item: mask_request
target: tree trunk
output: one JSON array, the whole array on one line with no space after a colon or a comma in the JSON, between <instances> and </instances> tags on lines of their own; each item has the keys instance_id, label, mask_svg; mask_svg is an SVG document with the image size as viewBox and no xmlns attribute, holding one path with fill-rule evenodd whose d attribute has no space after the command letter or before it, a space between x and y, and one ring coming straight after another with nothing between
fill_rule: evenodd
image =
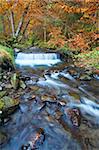
<instances>
[{"instance_id":1,"label":"tree trunk","mask_svg":"<svg viewBox=\"0 0 99 150\"><path fill-rule=\"evenodd\" d=\"M46 24L46 20L45 18L44 25L44 42L47 42L47 33Z\"/></svg>"},{"instance_id":2,"label":"tree trunk","mask_svg":"<svg viewBox=\"0 0 99 150\"><path fill-rule=\"evenodd\" d=\"M24 36L28 26L30 22L30 19L29 19L26 24L25 26L22 34L22 39L21 37L20 42L22 40Z\"/></svg>"},{"instance_id":3,"label":"tree trunk","mask_svg":"<svg viewBox=\"0 0 99 150\"><path fill-rule=\"evenodd\" d=\"M13 39L15 36L15 31L14 18L14 14L11 10L10 13L10 18L12 31Z\"/></svg>"},{"instance_id":4,"label":"tree trunk","mask_svg":"<svg viewBox=\"0 0 99 150\"><path fill-rule=\"evenodd\" d=\"M26 24L24 29L22 35L24 35L28 26L30 22L30 19L29 19Z\"/></svg>"},{"instance_id":5,"label":"tree trunk","mask_svg":"<svg viewBox=\"0 0 99 150\"><path fill-rule=\"evenodd\" d=\"M19 35L21 31L23 25L24 19L27 13L29 6L29 4L25 9L25 11L24 11L22 16L19 22L18 27L16 31L15 35L16 39Z\"/></svg>"}]
</instances>

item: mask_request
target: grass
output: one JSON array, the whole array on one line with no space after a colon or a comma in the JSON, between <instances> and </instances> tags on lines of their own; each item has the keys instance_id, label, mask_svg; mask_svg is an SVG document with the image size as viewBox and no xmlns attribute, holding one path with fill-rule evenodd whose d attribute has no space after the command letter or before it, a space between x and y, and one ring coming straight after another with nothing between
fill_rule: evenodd
<instances>
[{"instance_id":1,"label":"grass","mask_svg":"<svg viewBox=\"0 0 99 150\"><path fill-rule=\"evenodd\" d=\"M78 64L87 67L85 68L90 67L92 67L96 69L99 69L99 49L98 51L95 47L93 50L87 53L83 53L76 55L75 54L75 58L79 59L78 60Z\"/></svg>"}]
</instances>

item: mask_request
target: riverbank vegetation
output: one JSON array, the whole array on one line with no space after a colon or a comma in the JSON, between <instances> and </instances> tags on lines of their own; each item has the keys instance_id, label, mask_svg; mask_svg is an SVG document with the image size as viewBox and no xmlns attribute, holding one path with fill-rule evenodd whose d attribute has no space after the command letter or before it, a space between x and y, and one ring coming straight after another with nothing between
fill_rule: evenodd
<instances>
[{"instance_id":1,"label":"riverbank vegetation","mask_svg":"<svg viewBox=\"0 0 99 150\"><path fill-rule=\"evenodd\" d=\"M10 68L8 67L14 68L14 53L13 49L10 48L5 46L0 45L0 71L0 73L2 69L1 68Z\"/></svg>"},{"instance_id":2,"label":"riverbank vegetation","mask_svg":"<svg viewBox=\"0 0 99 150\"><path fill-rule=\"evenodd\" d=\"M4 1L0 0L0 43L9 47L14 48L12 47L24 48L28 47L33 46L41 47L49 49L57 49L64 53L68 53L69 50L69 54L73 54L73 58L78 58L79 63L80 61L83 64L77 63L81 66L88 64L87 65L98 69L99 67L98 62L99 58L98 31L98 1L96 0L71 0L67 1L63 0L39 0L30 0L32 1L27 0L23 1L22 0L14 1L16 0Z\"/></svg>"}]
</instances>

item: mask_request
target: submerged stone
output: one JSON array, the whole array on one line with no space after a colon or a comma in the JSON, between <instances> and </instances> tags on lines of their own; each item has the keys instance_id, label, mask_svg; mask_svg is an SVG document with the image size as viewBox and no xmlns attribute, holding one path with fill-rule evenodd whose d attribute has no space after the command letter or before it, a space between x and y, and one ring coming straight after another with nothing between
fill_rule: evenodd
<instances>
[{"instance_id":1,"label":"submerged stone","mask_svg":"<svg viewBox=\"0 0 99 150\"><path fill-rule=\"evenodd\" d=\"M0 131L0 145L2 145L6 143L8 139L8 135L7 137L6 133Z\"/></svg>"},{"instance_id":2,"label":"submerged stone","mask_svg":"<svg viewBox=\"0 0 99 150\"><path fill-rule=\"evenodd\" d=\"M69 95L73 97L74 99L79 101L80 99L80 97L78 93L71 91L70 90Z\"/></svg>"},{"instance_id":3,"label":"submerged stone","mask_svg":"<svg viewBox=\"0 0 99 150\"><path fill-rule=\"evenodd\" d=\"M46 95L42 95L41 98L42 102L43 101L55 102L56 101L56 97L54 96Z\"/></svg>"},{"instance_id":4,"label":"submerged stone","mask_svg":"<svg viewBox=\"0 0 99 150\"><path fill-rule=\"evenodd\" d=\"M79 110L77 109L69 109L67 110L67 114L68 114L73 125L74 126L79 127L81 123L81 119Z\"/></svg>"},{"instance_id":5,"label":"submerged stone","mask_svg":"<svg viewBox=\"0 0 99 150\"><path fill-rule=\"evenodd\" d=\"M45 139L45 137L44 130L41 128L37 129L36 130L33 134L32 132L32 134L29 138L28 142L20 148L22 149L20 150L35 150L40 148L40 147L43 143Z\"/></svg>"}]
</instances>

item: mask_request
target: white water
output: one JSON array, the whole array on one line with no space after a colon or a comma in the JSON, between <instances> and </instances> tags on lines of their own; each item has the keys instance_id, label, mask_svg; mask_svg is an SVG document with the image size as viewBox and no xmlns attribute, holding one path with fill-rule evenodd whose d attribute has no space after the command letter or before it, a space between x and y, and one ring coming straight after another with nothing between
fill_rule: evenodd
<instances>
[{"instance_id":1,"label":"white water","mask_svg":"<svg viewBox=\"0 0 99 150\"><path fill-rule=\"evenodd\" d=\"M44 81L38 81L38 85L49 85L53 87L67 88L71 88L69 86L61 82L62 81L52 79L49 75L44 75L46 80Z\"/></svg>"},{"instance_id":2,"label":"white water","mask_svg":"<svg viewBox=\"0 0 99 150\"><path fill-rule=\"evenodd\" d=\"M60 75L61 75L66 78L74 82L76 82L76 80L68 73L61 72Z\"/></svg>"},{"instance_id":3,"label":"white water","mask_svg":"<svg viewBox=\"0 0 99 150\"><path fill-rule=\"evenodd\" d=\"M55 72L54 71L51 75L51 77L55 79L59 79L59 76L61 76L70 80L74 82L77 82L68 72L66 73L59 71Z\"/></svg>"},{"instance_id":4,"label":"white water","mask_svg":"<svg viewBox=\"0 0 99 150\"><path fill-rule=\"evenodd\" d=\"M80 111L82 116L86 118L88 120L94 123L95 123L99 124L99 104L96 103L90 100L85 97L82 97L81 102L82 103L72 103L72 102L68 104L69 107L74 108L79 108Z\"/></svg>"},{"instance_id":5,"label":"white water","mask_svg":"<svg viewBox=\"0 0 99 150\"><path fill-rule=\"evenodd\" d=\"M30 53L18 53L16 59L15 58L15 63L20 66L31 66L32 67L36 65L45 65L50 66L58 63L61 62L61 61L58 54L54 53L34 53L36 54Z\"/></svg>"}]
</instances>

